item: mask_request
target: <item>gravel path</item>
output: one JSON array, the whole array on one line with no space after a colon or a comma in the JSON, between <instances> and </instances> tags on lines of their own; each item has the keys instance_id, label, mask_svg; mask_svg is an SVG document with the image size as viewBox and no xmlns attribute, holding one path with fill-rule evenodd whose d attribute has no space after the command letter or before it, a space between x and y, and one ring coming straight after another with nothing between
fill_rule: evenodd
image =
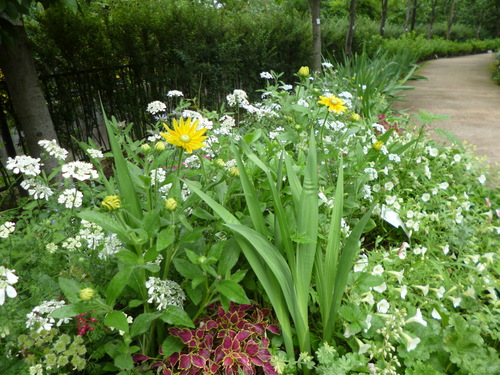
<instances>
[{"instance_id":1,"label":"gravel path","mask_svg":"<svg viewBox=\"0 0 500 375\"><path fill-rule=\"evenodd\" d=\"M476 146L476 153L480 156L486 156L496 169L500 167L500 87L491 78L491 67L495 62L493 53L480 54L462 57L446 58L428 61L415 73L427 78L427 80L411 81L407 83L417 89L406 91L405 101L397 102L393 105L394 109L404 111L410 114L417 113L421 110L434 114L450 115L450 119L435 121L431 124L431 128L439 128L452 131L460 140Z\"/></svg>"}]
</instances>

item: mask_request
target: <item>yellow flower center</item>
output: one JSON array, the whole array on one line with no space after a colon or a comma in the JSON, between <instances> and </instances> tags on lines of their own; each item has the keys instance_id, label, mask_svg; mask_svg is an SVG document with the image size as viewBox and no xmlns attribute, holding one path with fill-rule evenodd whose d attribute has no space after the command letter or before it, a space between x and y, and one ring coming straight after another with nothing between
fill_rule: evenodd
<instances>
[{"instance_id":1,"label":"yellow flower center","mask_svg":"<svg viewBox=\"0 0 500 375\"><path fill-rule=\"evenodd\" d=\"M191 137L189 135L185 134L184 134L179 137L179 138L181 142L185 143L189 143L191 141Z\"/></svg>"}]
</instances>

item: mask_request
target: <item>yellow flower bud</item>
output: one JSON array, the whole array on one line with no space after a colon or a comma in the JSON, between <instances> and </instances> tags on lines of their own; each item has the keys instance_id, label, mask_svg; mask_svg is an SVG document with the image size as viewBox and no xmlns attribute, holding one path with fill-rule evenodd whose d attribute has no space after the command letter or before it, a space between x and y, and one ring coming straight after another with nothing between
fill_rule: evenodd
<instances>
[{"instance_id":1,"label":"yellow flower bud","mask_svg":"<svg viewBox=\"0 0 500 375\"><path fill-rule=\"evenodd\" d=\"M358 121L362 118L361 117L359 114L355 113L353 113L351 117L353 121Z\"/></svg>"},{"instance_id":2,"label":"yellow flower bud","mask_svg":"<svg viewBox=\"0 0 500 375\"><path fill-rule=\"evenodd\" d=\"M119 209L121 206L121 201L118 195L111 195L105 197L102 202L103 207L110 211Z\"/></svg>"},{"instance_id":3,"label":"yellow flower bud","mask_svg":"<svg viewBox=\"0 0 500 375\"><path fill-rule=\"evenodd\" d=\"M226 166L225 165L225 164L224 160L219 158L219 159L216 160L216 162L217 166L222 167Z\"/></svg>"},{"instance_id":4,"label":"yellow flower bud","mask_svg":"<svg viewBox=\"0 0 500 375\"><path fill-rule=\"evenodd\" d=\"M310 75L310 71L308 66L303 66L299 69L298 74L299 75L303 77L306 77Z\"/></svg>"},{"instance_id":5,"label":"yellow flower bud","mask_svg":"<svg viewBox=\"0 0 500 375\"><path fill-rule=\"evenodd\" d=\"M88 301L94 296L95 292L92 288L85 288L81 290L79 295L80 299L84 301Z\"/></svg>"},{"instance_id":6,"label":"yellow flower bud","mask_svg":"<svg viewBox=\"0 0 500 375\"><path fill-rule=\"evenodd\" d=\"M236 167L234 167L229 170L230 174L232 174L234 176L238 177L240 175L239 172L238 168Z\"/></svg>"},{"instance_id":7,"label":"yellow flower bud","mask_svg":"<svg viewBox=\"0 0 500 375\"><path fill-rule=\"evenodd\" d=\"M156 143L154 147L156 151L161 151L165 150L165 143L162 141L160 141Z\"/></svg>"},{"instance_id":8,"label":"yellow flower bud","mask_svg":"<svg viewBox=\"0 0 500 375\"><path fill-rule=\"evenodd\" d=\"M148 152L152 149L151 148L149 144L142 144L141 146L141 150L144 152Z\"/></svg>"},{"instance_id":9,"label":"yellow flower bud","mask_svg":"<svg viewBox=\"0 0 500 375\"><path fill-rule=\"evenodd\" d=\"M382 141L376 141L373 145L372 147L377 151L381 150L384 145L384 142Z\"/></svg>"},{"instance_id":10,"label":"yellow flower bud","mask_svg":"<svg viewBox=\"0 0 500 375\"><path fill-rule=\"evenodd\" d=\"M165 205L167 210L172 211L174 211L177 207L177 201L173 198L168 198Z\"/></svg>"}]
</instances>

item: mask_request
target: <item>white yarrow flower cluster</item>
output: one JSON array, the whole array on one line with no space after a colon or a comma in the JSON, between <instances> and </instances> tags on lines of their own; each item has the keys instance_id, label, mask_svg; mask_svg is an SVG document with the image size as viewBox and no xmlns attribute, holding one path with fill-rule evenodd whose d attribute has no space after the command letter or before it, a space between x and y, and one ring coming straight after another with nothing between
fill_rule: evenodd
<instances>
[{"instance_id":1,"label":"white yarrow flower cluster","mask_svg":"<svg viewBox=\"0 0 500 375\"><path fill-rule=\"evenodd\" d=\"M40 305L36 306L27 316L26 327L29 329L36 329L36 332L40 332L43 330L51 330L55 323L58 327L64 323L68 323L72 318L58 319L57 323L54 318L48 317L52 312L66 304L65 301L50 300L44 302Z\"/></svg>"},{"instance_id":2,"label":"white yarrow flower cluster","mask_svg":"<svg viewBox=\"0 0 500 375\"><path fill-rule=\"evenodd\" d=\"M269 79L267 80L273 79L273 77L271 73L265 71L260 73L260 77L264 79Z\"/></svg>"},{"instance_id":3,"label":"white yarrow flower cluster","mask_svg":"<svg viewBox=\"0 0 500 375\"><path fill-rule=\"evenodd\" d=\"M90 148L86 150L87 152L92 158L97 159L103 158L104 156L102 152L102 151L95 149Z\"/></svg>"},{"instance_id":4,"label":"white yarrow flower cluster","mask_svg":"<svg viewBox=\"0 0 500 375\"><path fill-rule=\"evenodd\" d=\"M156 303L158 311L164 310L168 306L174 305L183 308L183 303L186 298L185 294L181 287L175 282L171 280L162 280L156 277L150 277L146 282L146 287L148 290L148 297L149 295L148 303Z\"/></svg>"},{"instance_id":5,"label":"white yarrow flower cluster","mask_svg":"<svg viewBox=\"0 0 500 375\"><path fill-rule=\"evenodd\" d=\"M92 164L90 163L79 161L75 161L66 164L62 166L63 178L74 178L80 181L88 180L92 178L94 179L98 178L98 172L94 168Z\"/></svg>"},{"instance_id":6,"label":"white yarrow flower cluster","mask_svg":"<svg viewBox=\"0 0 500 375\"><path fill-rule=\"evenodd\" d=\"M33 178L29 178L21 181L21 187L28 191L28 192L35 200L40 199L44 199L48 200L51 195L53 195L53 191L44 183Z\"/></svg>"},{"instance_id":7,"label":"white yarrow flower cluster","mask_svg":"<svg viewBox=\"0 0 500 375\"><path fill-rule=\"evenodd\" d=\"M50 155L60 160L64 160L66 159L68 155L68 151L63 148L60 147L55 139L54 139L50 141L48 140L42 140L37 143L44 148L49 154Z\"/></svg>"},{"instance_id":8,"label":"white yarrow flower cluster","mask_svg":"<svg viewBox=\"0 0 500 375\"><path fill-rule=\"evenodd\" d=\"M8 269L3 266L0 266L0 305L4 305L6 296L13 298L17 297L17 292L12 285L18 282L18 276L14 275L15 270Z\"/></svg>"},{"instance_id":9,"label":"white yarrow flower cluster","mask_svg":"<svg viewBox=\"0 0 500 375\"><path fill-rule=\"evenodd\" d=\"M94 223L82 219L81 224L82 226L79 231L79 237L87 242L89 249L94 250L98 247L104 242L106 234L102 227Z\"/></svg>"},{"instance_id":10,"label":"white yarrow flower cluster","mask_svg":"<svg viewBox=\"0 0 500 375\"><path fill-rule=\"evenodd\" d=\"M238 105L240 106L244 106L249 105L247 93L243 90L237 89L235 90L234 90L232 94L227 95L226 99L227 99L229 105L232 106Z\"/></svg>"},{"instance_id":11,"label":"white yarrow flower cluster","mask_svg":"<svg viewBox=\"0 0 500 375\"><path fill-rule=\"evenodd\" d=\"M182 97L184 96L182 92L178 90L171 90L167 93L167 97Z\"/></svg>"},{"instance_id":12,"label":"white yarrow flower cluster","mask_svg":"<svg viewBox=\"0 0 500 375\"><path fill-rule=\"evenodd\" d=\"M164 112L166 109L166 104L160 101L154 101L150 103L149 103L147 107L147 112L148 112L153 115L157 114L159 112Z\"/></svg>"},{"instance_id":13,"label":"white yarrow flower cluster","mask_svg":"<svg viewBox=\"0 0 500 375\"><path fill-rule=\"evenodd\" d=\"M14 158L8 158L6 168L13 171L13 173L17 174L22 173L26 175L33 176L37 176L41 173L40 166L44 164L40 164L41 158L33 158L29 156L21 155Z\"/></svg>"},{"instance_id":14,"label":"white yarrow flower cluster","mask_svg":"<svg viewBox=\"0 0 500 375\"><path fill-rule=\"evenodd\" d=\"M8 238L10 234L14 232L15 230L15 223L10 221L8 221L0 225L0 238Z\"/></svg>"},{"instance_id":15,"label":"white yarrow flower cluster","mask_svg":"<svg viewBox=\"0 0 500 375\"><path fill-rule=\"evenodd\" d=\"M68 208L70 209L74 207L80 207L82 204L83 193L82 193L75 188L71 188L73 189L68 189L64 190L58 198L58 203L63 204Z\"/></svg>"},{"instance_id":16,"label":"white yarrow flower cluster","mask_svg":"<svg viewBox=\"0 0 500 375\"><path fill-rule=\"evenodd\" d=\"M167 175L166 171L162 168L157 168L159 169L155 169L150 172L151 181L151 185L153 186L157 184L157 183L160 184L164 182L167 176Z\"/></svg>"}]
</instances>

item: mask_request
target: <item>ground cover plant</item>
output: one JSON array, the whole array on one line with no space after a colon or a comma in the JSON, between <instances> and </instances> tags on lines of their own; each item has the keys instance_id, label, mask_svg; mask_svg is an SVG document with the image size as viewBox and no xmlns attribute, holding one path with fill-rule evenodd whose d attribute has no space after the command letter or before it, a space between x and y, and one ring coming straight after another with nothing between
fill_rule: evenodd
<instances>
[{"instance_id":1,"label":"ground cover plant","mask_svg":"<svg viewBox=\"0 0 500 375\"><path fill-rule=\"evenodd\" d=\"M423 113L418 122L390 111L390 104L414 70L397 59L357 57L350 66L324 62L323 71L312 75L307 67L300 67L293 82L283 82L279 73L264 70L259 102L250 102L244 89L228 93L225 105L218 111L193 110L191 100L175 89L143 108L151 118L145 138L132 138L133 126L104 113L111 151L99 150L93 142L79 143L88 158L84 161L69 161L68 152L51 140L42 142L47 157L59 159L60 167L47 177L40 167L44 160L23 156L8 160L7 167L30 195L15 209L2 212L0 231L0 318L2 361L0 367L5 373L54 374L71 373L94 374L291 374L491 374L499 372L498 344L500 336L498 286L499 274L500 196L498 188L490 187L490 167L457 141L445 146L427 137L433 116ZM175 111L167 111L166 100L175 102Z\"/></svg>"}]
</instances>

